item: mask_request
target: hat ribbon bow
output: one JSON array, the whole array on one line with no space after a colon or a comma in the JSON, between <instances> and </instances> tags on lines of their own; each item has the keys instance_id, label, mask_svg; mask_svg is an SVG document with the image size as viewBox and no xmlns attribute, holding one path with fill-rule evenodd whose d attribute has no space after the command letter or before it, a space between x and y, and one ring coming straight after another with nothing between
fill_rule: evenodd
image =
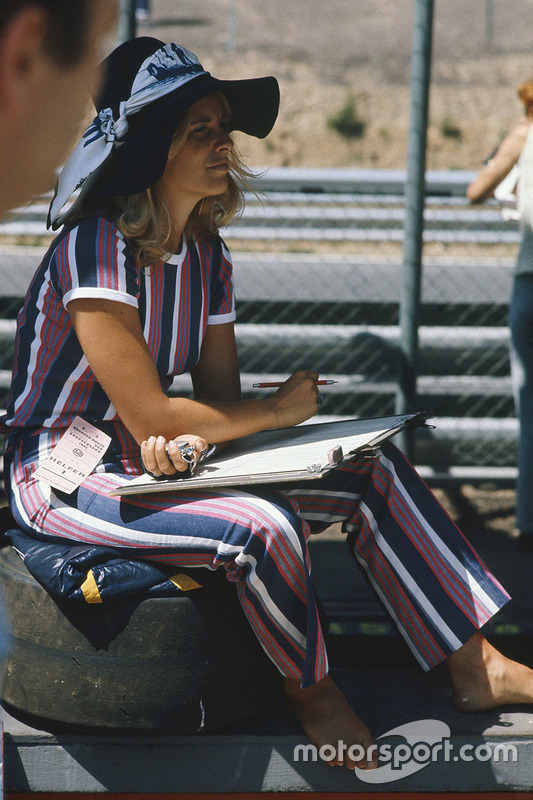
<instances>
[{"instance_id":1,"label":"hat ribbon bow","mask_svg":"<svg viewBox=\"0 0 533 800\"><path fill-rule=\"evenodd\" d=\"M87 179L96 176L100 168L115 148L121 145L128 131L128 118L161 97L173 91L198 76L206 73L194 54L174 44L163 47L143 62L133 84L130 97L119 104L118 110L119 116L115 121L111 107L102 109L87 129L66 163L59 177L54 197L50 206L48 217L48 227L57 228L72 214L77 202L76 200L62 215L61 211L74 191L80 189L79 201L90 187L92 181Z\"/></svg>"},{"instance_id":2,"label":"hat ribbon bow","mask_svg":"<svg viewBox=\"0 0 533 800\"><path fill-rule=\"evenodd\" d=\"M113 117L113 113L111 108L102 109L92 123L88 128L83 137L84 141L84 147L94 142L103 136L106 143L115 143L120 144L120 140L123 139L128 130L127 109L127 103L124 102L120 104L120 117L115 121Z\"/></svg>"}]
</instances>

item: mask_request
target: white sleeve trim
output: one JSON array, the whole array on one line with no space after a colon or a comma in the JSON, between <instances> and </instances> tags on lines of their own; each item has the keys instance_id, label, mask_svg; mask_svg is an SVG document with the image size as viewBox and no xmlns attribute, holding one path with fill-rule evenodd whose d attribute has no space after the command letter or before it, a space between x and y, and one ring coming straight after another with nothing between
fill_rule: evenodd
<instances>
[{"instance_id":1,"label":"white sleeve trim","mask_svg":"<svg viewBox=\"0 0 533 800\"><path fill-rule=\"evenodd\" d=\"M135 297L125 292L112 289L93 287L76 287L65 294L63 298L63 304L65 308L71 300L80 298L91 299L105 299L129 305L138 308L138 302Z\"/></svg>"},{"instance_id":2,"label":"white sleeve trim","mask_svg":"<svg viewBox=\"0 0 533 800\"><path fill-rule=\"evenodd\" d=\"M236 313L237 312L233 311L228 313L208 316L207 321L207 325L212 325L223 324L232 322L236 320Z\"/></svg>"}]
</instances>

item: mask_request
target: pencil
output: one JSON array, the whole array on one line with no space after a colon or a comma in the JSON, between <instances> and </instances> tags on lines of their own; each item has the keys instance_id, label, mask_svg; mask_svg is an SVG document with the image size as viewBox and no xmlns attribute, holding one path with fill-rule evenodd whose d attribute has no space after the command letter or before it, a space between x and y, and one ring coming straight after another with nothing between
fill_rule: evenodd
<instances>
[{"instance_id":1,"label":"pencil","mask_svg":"<svg viewBox=\"0 0 533 800\"><path fill-rule=\"evenodd\" d=\"M285 382L263 382L253 384L253 388L274 388L281 387ZM319 380L315 381L316 386L328 385L332 385L338 382L335 380Z\"/></svg>"}]
</instances>

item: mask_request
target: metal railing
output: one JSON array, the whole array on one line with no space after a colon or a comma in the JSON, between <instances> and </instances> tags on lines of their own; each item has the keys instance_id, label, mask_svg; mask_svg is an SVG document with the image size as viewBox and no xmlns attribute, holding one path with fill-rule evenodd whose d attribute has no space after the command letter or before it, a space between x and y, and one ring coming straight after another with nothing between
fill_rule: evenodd
<instances>
[{"instance_id":1,"label":"metal railing","mask_svg":"<svg viewBox=\"0 0 533 800\"><path fill-rule=\"evenodd\" d=\"M400 352L398 320L402 281L402 254L382 256L371 250L378 242L396 242L402 239L404 173L400 171L279 169L274 169L256 182L261 197L250 196L243 218L225 232L233 251L238 305L238 342L245 396L253 396L252 384L260 376L281 378L299 368L315 368L339 382L327 392L322 410L325 415L379 415L393 412ZM417 405L437 417L436 431L417 437L416 461L439 473L469 470L484 477L489 469L499 479L513 476L517 431L509 373L507 305L511 289L514 257L492 257L490 250L492 243L518 243L518 225L504 222L496 206L471 207L463 198L471 173L429 171L426 184L425 242L468 243L468 256L424 258ZM14 311L44 248L17 245L0 248L2 283L0 394L7 390L14 329ZM15 236L19 242L45 235L46 203L37 203L15 212L0 225L0 235ZM360 242L355 248L370 255L335 254L335 242ZM189 382L182 377L175 382L175 390L189 391ZM286 252L291 246L302 252Z\"/></svg>"},{"instance_id":2,"label":"metal railing","mask_svg":"<svg viewBox=\"0 0 533 800\"><path fill-rule=\"evenodd\" d=\"M305 240L331 242L340 241L377 242L402 240L405 217L403 199L404 171L281 169L271 169L266 177L254 181L260 195L248 195L245 212L240 220L224 233L235 239L277 241ZM504 221L496 206L471 207L463 196L471 173L462 172L428 172L424 238L426 242L456 242L482 244L517 243L519 238L517 223ZM25 237L46 236L47 202L38 202L11 212L0 224L0 236Z\"/></svg>"}]
</instances>

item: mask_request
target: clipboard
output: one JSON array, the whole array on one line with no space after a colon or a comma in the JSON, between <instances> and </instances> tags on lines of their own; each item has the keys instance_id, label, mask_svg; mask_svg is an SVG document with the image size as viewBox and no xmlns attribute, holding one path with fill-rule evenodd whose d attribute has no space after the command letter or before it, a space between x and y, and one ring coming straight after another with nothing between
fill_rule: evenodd
<instances>
[{"instance_id":1,"label":"clipboard","mask_svg":"<svg viewBox=\"0 0 533 800\"><path fill-rule=\"evenodd\" d=\"M180 478L173 476L161 479L145 474L124 483L110 492L110 496L123 496L139 494L276 483L319 479L344 462L373 454L372 450L402 430L424 425L428 416L425 411L411 414L367 419L357 418L330 422L306 423L289 428L270 430L254 434L235 441L218 456L201 464L194 477Z\"/></svg>"}]
</instances>

